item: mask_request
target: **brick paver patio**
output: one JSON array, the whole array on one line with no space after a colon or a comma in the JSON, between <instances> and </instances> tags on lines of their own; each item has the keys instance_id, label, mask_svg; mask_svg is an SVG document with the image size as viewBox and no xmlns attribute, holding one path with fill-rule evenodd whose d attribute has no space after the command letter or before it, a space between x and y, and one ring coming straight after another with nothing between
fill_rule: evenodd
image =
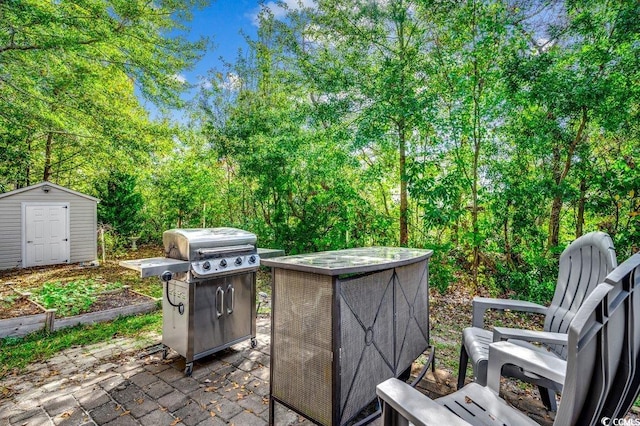
<instances>
[{"instance_id":1,"label":"brick paver patio","mask_svg":"<svg viewBox=\"0 0 640 426\"><path fill-rule=\"evenodd\" d=\"M240 426L263 425L268 424L269 364L270 319L259 318L258 322L257 349L250 349L248 341L196 362L191 377L184 377L184 360L171 350L166 360L162 359L161 352L150 354L145 352L160 342L160 335L147 336L141 339L120 338L90 346L68 349L45 362L32 364L20 376L7 376L0 381L0 411L0 426L29 425L103 425L116 426L139 425L174 425L199 426L232 424ZM277 405L276 417L278 425L308 425L312 423Z\"/></svg>"}]
</instances>

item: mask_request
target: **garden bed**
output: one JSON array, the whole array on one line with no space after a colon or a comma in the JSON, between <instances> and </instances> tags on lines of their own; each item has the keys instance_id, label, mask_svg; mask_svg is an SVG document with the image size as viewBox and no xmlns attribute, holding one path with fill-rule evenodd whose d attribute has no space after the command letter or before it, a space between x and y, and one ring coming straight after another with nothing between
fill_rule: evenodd
<instances>
[{"instance_id":1,"label":"garden bed","mask_svg":"<svg viewBox=\"0 0 640 426\"><path fill-rule=\"evenodd\" d=\"M11 336L19 336L45 328L54 330L64 326L110 320L119 315L130 315L156 309L158 299L162 298L162 282L156 277L140 278L139 273L119 266L120 260L162 256L162 248L157 246L146 246L97 266L91 265L71 264L8 270L0 270L0 338ZM265 270L259 270L257 291L270 294L270 276ZM270 310L268 302L260 301L260 314L268 314ZM89 303L86 289L90 288L96 292L96 297ZM6 326L2 326L4 319L17 319ZM75 291L67 291L69 287L75 287ZM43 293L44 286L49 288Z\"/></svg>"},{"instance_id":2,"label":"garden bed","mask_svg":"<svg viewBox=\"0 0 640 426\"><path fill-rule=\"evenodd\" d=\"M0 338L11 336L20 336L45 328L46 316L45 309L29 299L29 294L21 294L13 289L10 285L5 285L0 288Z\"/></svg>"},{"instance_id":3,"label":"garden bed","mask_svg":"<svg viewBox=\"0 0 640 426\"><path fill-rule=\"evenodd\" d=\"M13 290L11 287L8 286L0 289L0 320L32 315L36 314L43 313L43 309L30 300L27 295L22 295Z\"/></svg>"},{"instance_id":4,"label":"garden bed","mask_svg":"<svg viewBox=\"0 0 640 426\"><path fill-rule=\"evenodd\" d=\"M103 292L96 296L94 302L85 310L73 315L69 314L69 310L62 310L68 314L60 317L56 315L57 309L46 309L30 299L31 295L27 294L18 296L10 308L3 312L4 319L0 319L0 338L23 336L35 331L46 330L51 331L81 324L89 324L113 320L121 316L133 315L151 312L158 308L158 301L124 287L118 290Z\"/></svg>"},{"instance_id":5,"label":"garden bed","mask_svg":"<svg viewBox=\"0 0 640 426\"><path fill-rule=\"evenodd\" d=\"M121 267L113 260L99 266L74 264L9 270L0 271L0 338L20 336L43 329L54 330L73 325L108 321L121 316L150 312L158 308L157 300L161 295L162 287L157 278L142 279L134 272ZM130 258L150 256L157 256L158 247L150 247L128 254Z\"/></svg>"},{"instance_id":6,"label":"garden bed","mask_svg":"<svg viewBox=\"0 0 640 426\"><path fill-rule=\"evenodd\" d=\"M122 291L102 293L91 306L87 312L76 315L58 318L54 318L52 325L50 326L51 330L56 330L67 327L83 324L90 324L113 320L120 316L132 315L150 312L158 308L158 302L154 299L140 294L125 287Z\"/></svg>"},{"instance_id":7,"label":"garden bed","mask_svg":"<svg viewBox=\"0 0 640 426\"><path fill-rule=\"evenodd\" d=\"M145 246L136 251L130 251L125 255L110 259L98 266L78 264L67 264L39 267L5 270L0 270L0 291L10 283L14 287L23 291L33 291L48 282L65 282L90 279L102 283L114 283L118 282L142 294L155 298L162 297L162 286L157 277L145 278L140 278L137 272L119 266L118 262L122 260L162 256L164 250L159 246Z\"/></svg>"}]
</instances>

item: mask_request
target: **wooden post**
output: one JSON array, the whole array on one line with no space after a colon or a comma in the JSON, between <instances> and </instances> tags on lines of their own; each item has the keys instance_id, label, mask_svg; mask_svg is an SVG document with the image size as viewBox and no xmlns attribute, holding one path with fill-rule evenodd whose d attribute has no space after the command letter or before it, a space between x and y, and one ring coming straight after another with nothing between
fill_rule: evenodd
<instances>
[{"instance_id":1,"label":"wooden post","mask_svg":"<svg viewBox=\"0 0 640 426\"><path fill-rule=\"evenodd\" d=\"M106 262L105 251L104 229L102 226L100 229L101 237L102 252L102 256L103 266Z\"/></svg>"},{"instance_id":2,"label":"wooden post","mask_svg":"<svg viewBox=\"0 0 640 426\"><path fill-rule=\"evenodd\" d=\"M55 314L57 310L55 309L46 309L45 312L46 317L45 318L45 330L48 334L54 330Z\"/></svg>"},{"instance_id":3,"label":"wooden post","mask_svg":"<svg viewBox=\"0 0 640 426\"><path fill-rule=\"evenodd\" d=\"M203 203L202 216L202 228L205 228L206 226L206 203Z\"/></svg>"}]
</instances>

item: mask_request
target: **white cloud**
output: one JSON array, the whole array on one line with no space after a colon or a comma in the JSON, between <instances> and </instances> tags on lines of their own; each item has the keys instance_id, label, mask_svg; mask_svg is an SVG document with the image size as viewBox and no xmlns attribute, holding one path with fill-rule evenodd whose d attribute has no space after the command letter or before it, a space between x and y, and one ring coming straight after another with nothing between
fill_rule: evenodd
<instances>
[{"instance_id":1,"label":"white cloud","mask_svg":"<svg viewBox=\"0 0 640 426\"><path fill-rule=\"evenodd\" d=\"M199 86L204 89L211 89L213 86L212 82L209 79L200 77L202 78L199 79Z\"/></svg>"},{"instance_id":2,"label":"white cloud","mask_svg":"<svg viewBox=\"0 0 640 426\"><path fill-rule=\"evenodd\" d=\"M170 77L173 79L173 80L181 84L185 84L187 81L186 77L180 74L175 74Z\"/></svg>"},{"instance_id":3,"label":"white cloud","mask_svg":"<svg viewBox=\"0 0 640 426\"><path fill-rule=\"evenodd\" d=\"M254 9L249 15L253 25L258 27L259 21L258 16L263 7L264 8L268 9L273 15L275 19L281 19L285 17L288 10L298 10L302 8L310 8L314 6L314 0L283 0L284 7L279 4L279 2L271 1L267 2L261 7Z\"/></svg>"},{"instance_id":4,"label":"white cloud","mask_svg":"<svg viewBox=\"0 0 640 426\"><path fill-rule=\"evenodd\" d=\"M227 90L232 91L238 91L241 87L242 82L240 76L234 73L227 73L223 82L222 83L222 87Z\"/></svg>"}]
</instances>

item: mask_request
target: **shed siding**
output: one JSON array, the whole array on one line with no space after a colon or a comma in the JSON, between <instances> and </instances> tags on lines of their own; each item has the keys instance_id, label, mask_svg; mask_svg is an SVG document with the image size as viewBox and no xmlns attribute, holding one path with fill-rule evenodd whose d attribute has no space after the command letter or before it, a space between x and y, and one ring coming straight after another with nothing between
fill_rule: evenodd
<instances>
[{"instance_id":1,"label":"shed siding","mask_svg":"<svg viewBox=\"0 0 640 426\"><path fill-rule=\"evenodd\" d=\"M52 202L68 202L70 210L69 214L70 246L70 263L95 260L97 256L97 241L96 237L97 223L96 213L97 209L97 203L87 198L52 187L48 193L44 192L40 186L36 188L5 197L0 199L0 235L3 241L0 247L0 269L22 267L22 202L31 202L45 203Z\"/></svg>"}]
</instances>

